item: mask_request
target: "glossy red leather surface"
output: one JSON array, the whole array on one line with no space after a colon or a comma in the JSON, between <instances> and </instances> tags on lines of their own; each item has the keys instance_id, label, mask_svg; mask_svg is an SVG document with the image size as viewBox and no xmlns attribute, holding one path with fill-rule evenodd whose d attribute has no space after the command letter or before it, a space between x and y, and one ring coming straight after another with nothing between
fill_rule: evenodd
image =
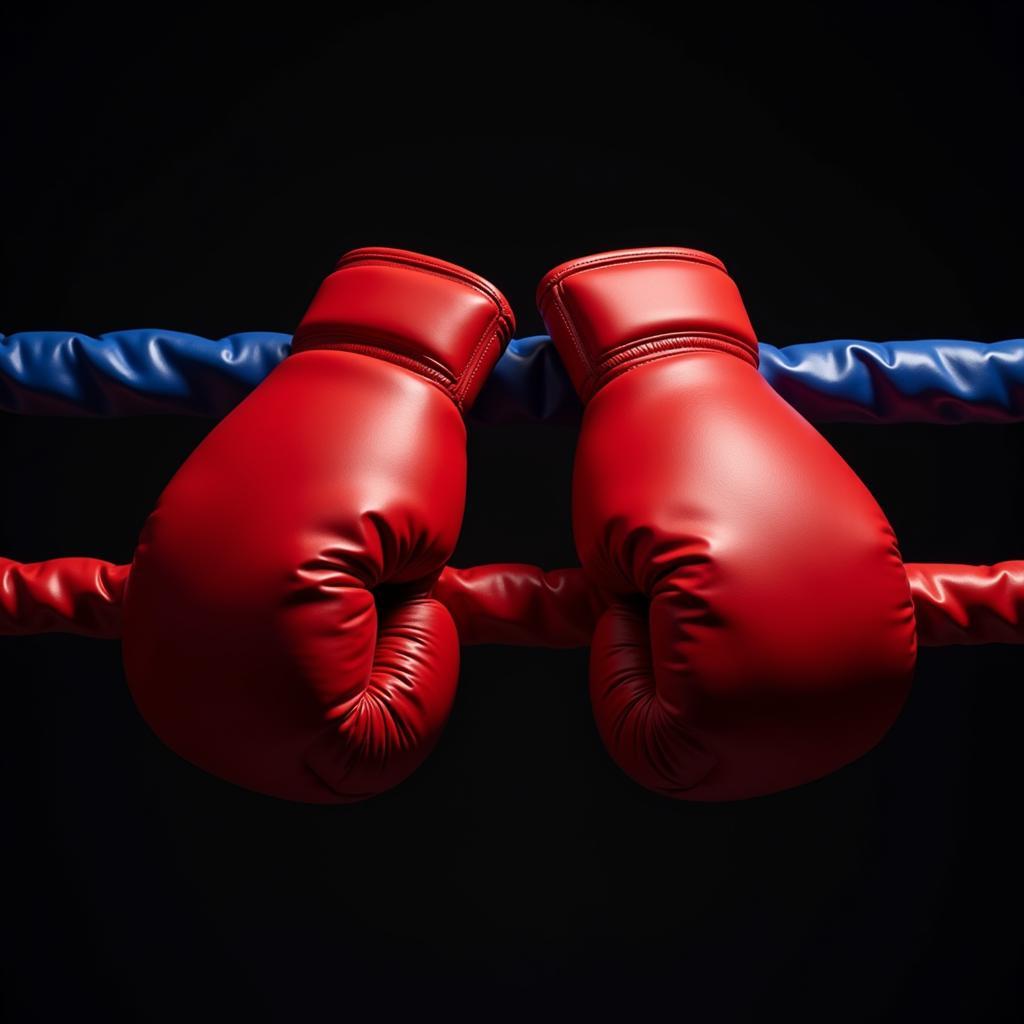
<instances>
[{"instance_id":1,"label":"glossy red leather surface","mask_svg":"<svg viewBox=\"0 0 1024 1024\"><path fill-rule=\"evenodd\" d=\"M485 279L451 263L404 250L368 246L345 254L322 284L293 336L292 353L323 347L367 351L389 361L398 361L445 388L461 409L469 408L514 329L514 317L504 297ZM459 302L452 302L453 287L459 290Z\"/></svg>"},{"instance_id":2,"label":"glossy red leather surface","mask_svg":"<svg viewBox=\"0 0 1024 1024\"><path fill-rule=\"evenodd\" d=\"M336 348L330 331L310 337L208 435L169 483L142 531L125 596L123 638L125 669L137 705L156 733L178 754L220 777L266 794L313 803L358 800L396 785L418 765L437 741L455 694L459 642L450 614L428 593L457 541L465 494L465 428L453 398L469 394L461 374L486 373L512 329L501 302L481 310L481 289L453 274L426 273L403 256L390 262L376 250L372 267L387 275L387 288L351 289L336 282L365 268L357 258L335 273L329 303L341 338L373 338L375 353ZM456 372L450 387L440 387L422 367L435 358ZM467 324L478 326L482 334L472 344Z\"/></svg>"},{"instance_id":3,"label":"glossy red leather surface","mask_svg":"<svg viewBox=\"0 0 1024 1024\"><path fill-rule=\"evenodd\" d=\"M588 354L606 352L605 338L634 354L627 371L591 383L577 451L573 482L574 534L582 565L594 584L617 598L597 623L591 655L591 695L599 731L612 756L634 780L665 795L694 800L736 799L768 793L811 781L849 762L876 744L897 717L909 690L917 648L911 592L891 527L864 485L814 428L774 393L757 372L745 328L729 337L722 326L742 324L723 271L677 250L647 251L598 261L602 281L617 294L591 301L598 287L572 284L593 272L584 260L559 283L575 297L555 314L542 302L548 329L566 361L579 363L580 337ZM680 270L680 321L675 331L667 314L665 261L697 266L707 290ZM682 341L667 352L647 345L648 314L645 285L649 272L659 331ZM619 295L636 305L631 332L628 307ZM712 343L705 345L704 323L714 328ZM707 305L703 318L697 306L702 293Z\"/></svg>"},{"instance_id":4,"label":"glossy red leather surface","mask_svg":"<svg viewBox=\"0 0 1024 1024\"><path fill-rule=\"evenodd\" d=\"M737 288L719 259L691 249L652 248L614 251L560 264L544 276L537 290L538 306L553 335L556 323L560 340L558 351L580 396L586 401L602 383L638 364L698 345L702 348L725 347L757 365L757 341Z\"/></svg>"}]
</instances>

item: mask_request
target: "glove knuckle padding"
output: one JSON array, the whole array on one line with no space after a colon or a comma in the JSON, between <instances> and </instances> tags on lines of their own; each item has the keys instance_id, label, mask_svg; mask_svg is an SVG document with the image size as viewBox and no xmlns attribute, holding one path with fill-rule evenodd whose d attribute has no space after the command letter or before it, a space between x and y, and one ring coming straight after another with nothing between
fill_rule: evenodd
<instances>
[{"instance_id":1,"label":"glove knuckle padding","mask_svg":"<svg viewBox=\"0 0 1024 1024\"><path fill-rule=\"evenodd\" d=\"M661 697L656 680L646 612L623 604L615 604L604 613L598 623L592 643L590 683L591 699L602 740L631 777L649 788L673 795L680 795L695 786L712 767L712 759L689 729L684 714L673 713Z\"/></svg>"},{"instance_id":2,"label":"glove knuckle padding","mask_svg":"<svg viewBox=\"0 0 1024 1024\"><path fill-rule=\"evenodd\" d=\"M673 281L666 260L659 257L651 307L636 314L637 323L656 322L668 354L640 339L628 345L630 302L643 302L645 262L602 268L584 288L560 277L561 307L572 315L572 337L563 336L549 298L546 318L561 352L584 353L573 374L577 381L600 381L586 407L574 471L574 532L582 564L595 585L618 595L643 597L644 610L611 610L600 620L592 654L592 692L599 729L611 753L631 776L652 789L690 799L729 799L779 790L820 776L857 757L877 742L897 715L908 693L916 646L910 589L891 527L864 485L820 435L765 384L743 347L755 344L741 308L710 316L715 333L704 350L700 311L702 281L683 280L683 331L672 332ZM698 273L714 277L711 304L739 301L718 281L725 273L702 264ZM622 372L609 372L601 363L605 335L611 336ZM612 269L629 278L629 286L610 293ZM719 337L734 320L735 346Z\"/></svg>"},{"instance_id":3,"label":"glove knuckle padding","mask_svg":"<svg viewBox=\"0 0 1024 1024\"><path fill-rule=\"evenodd\" d=\"M325 714L331 726L306 751L305 762L335 793L356 800L398 783L412 771L435 744L449 714L455 697L459 647L455 626L445 607L426 597L396 609L381 617L368 680L355 693L331 706Z\"/></svg>"},{"instance_id":4,"label":"glove knuckle padding","mask_svg":"<svg viewBox=\"0 0 1024 1024\"><path fill-rule=\"evenodd\" d=\"M291 355L207 436L163 492L141 535L125 599L123 649L129 685L144 717L171 749L222 778L271 795L314 802L357 800L397 784L419 764L437 741L453 702L459 662L457 634L448 610L427 596L456 544L465 500L465 427L451 392L460 388L457 363L439 386L439 373L419 373L407 339L398 364L372 352L310 348ZM440 273L402 266L391 281L392 266L374 252L371 292L339 289L347 332L389 297L399 303L406 274L428 277L425 302L447 332L458 315L443 316L445 299L457 306L468 292L473 331L482 319L479 291ZM317 306L317 336L329 335L332 292ZM413 317L408 307L392 317L379 317L393 333ZM478 348L469 334L457 342L478 361ZM433 348L443 353L447 336L442 332Z\"/></svg>"}]
</instances>

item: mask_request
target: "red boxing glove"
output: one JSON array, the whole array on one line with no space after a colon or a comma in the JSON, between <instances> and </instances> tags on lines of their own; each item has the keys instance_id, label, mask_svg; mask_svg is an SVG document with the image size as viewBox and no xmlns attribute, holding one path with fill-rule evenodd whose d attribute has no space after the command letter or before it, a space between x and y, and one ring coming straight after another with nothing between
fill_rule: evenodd
<instances>
[{"instance_id":1,"label":"red boxing glove","mask_svg":"<svg viewBox=\"0 0 1024 1024\"><path fill-rule=\"evenodd\" d=\"M368 247L347 253L321 287L293 339L292 354L212 431L175 475L146 523L132 564L123 611L124 664L134 700L156 733L178 754L221 778L269 795L325 804L363 799L397 784L412 772L436 743L455 695L460 645L450 613L428 594L453 550L462 521L466 478L464 410L469 407L514 327L506 300L488 282L452 264L401 250Z\"/></svg>"},{"instance_id":2,"label":"red boxing glove","mask_svg":"<svg viewBox=\"0 0 1024 1024\"><path fill-rule=\"evenodd\" d=\"M911 592L891 527L864 485L814 428L772 390L757 371L757 342L736 287L716 258L687 249L653 248L610 252L562 264L545 276L537 291L540 311L586 408L576 457L573 490L575 543L591 583L617 598L599 620L591 647L591 695L599 731L613 758L638 783L672 797L694 800L730 800L773 792L819 778L856 758L877 743L899 713L908 692L917 651Z\"/></svg>"}]
</instances>

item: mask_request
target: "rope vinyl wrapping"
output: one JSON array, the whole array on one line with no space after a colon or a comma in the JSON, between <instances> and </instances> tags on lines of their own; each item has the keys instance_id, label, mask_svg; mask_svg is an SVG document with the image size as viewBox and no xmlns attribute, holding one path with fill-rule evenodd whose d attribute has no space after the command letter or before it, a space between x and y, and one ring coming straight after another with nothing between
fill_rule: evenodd
<instances>
[{"instance_id":1,"label":"rope vinyl wrapping","mask_svg":"<svg viewBox=\"0 0 1024 1024\"><path fill-rule=\"evenodd\" d=\"M111 417L165 413L222 416L244 398L289 353L291 337L287 334L239 333L215 341L187 333L144 329L113 332L94 337L76 333L30 332L0 336L0 409L21 414Z\"/></svg>"},{"instance_id":2,"label":"rope vinyl wrapping","mask_svg":"<svg viewBox=\"0 0 1024 1024\"><path fill-rule=\"evenodd\" d=\"M945 564L908 564L906 568L914 600L920 643L933 646L996 643L1024 644L1024 561L1008 561L989 566Z\"/></svg>"},{"instance_id":3,"label":"rope vinyl wrapping","mask_svg":"<svg viewBox=\"0 0 1024 1024\"><path fill-rule=\"evenodd\" d=\"M55 632L65 632L100 638L118 638L121 634L121 607L130 565L117 565L93 558L68 557L33 563L21 563L0 557L0 635L26 635Z\"/></svg>"},{"instance_id":4,"label":"rope vinyl wrapping","mask_svg":"<svg viewBox=\"0 0 1024 1024\"><path fill-rule=\"evenodd\" d=\"M512 340L492 370L471 411L471 416L479 421L493 423L544 421L571 421L578 418L581 412L579 400L549 336L539 335Z\"/></svg>"},{"instance_id":5,"label":"rope vinyl wrapping","mask_svg":"<svg viewBox=\"0 0 1024 1024\"><path fill-rule=\"evenodd\" d=\"M987 344L950 340L876 342L837 340L794 345L782 349L762 344L760 371L776 391L810 420L890 423L911 422L950 424L965 422L1010 422L1024 419L1024 339Z\"/></svg>"},{"instance_id":6,"label":"rope vinyl wrapping","mask_svg":"<svg viewBox=\"0 0 1024 1024\"><path fill-rule=\"evenodd\" d=\"M158 330L124 330L95 337L65 332L26 332L0 337L0 410L24 414L110 417L157 413L224 416L289 353L290 335L247 331L215 341L184 333ZM822 341L779 348L760 345L760 373L786 400L811 420L898 423L1014 422L1024 420L1024 339L987 343L951 340L871 342L851 340ZM477 400L472 416L483 422L566 420L579 415L579 404L549 337L541 335L511 341Z\"/></svg>"},{"instance_id":7,"label":"rope vinyl wrapping","mask_svg":"<svg viewBox=\"0 0 1024 1024\"><path fill-rule=\"evenodd\" d=\"M610 598L591 586L580 568L546 571L526 563L483 565L469 569L445 568L431 594L451 611L463 645L494 644L570 647L586 646ZM131 567L87 558L61 558L27 565L0 558L0 635L23 635L51 632L67 632L112 639L121 635L121 603ZM1024 644L1024 560L988 566L908 564L906 568L915 607L919 643L929 646L993 643Z\"/></svg>"}]
</instances>

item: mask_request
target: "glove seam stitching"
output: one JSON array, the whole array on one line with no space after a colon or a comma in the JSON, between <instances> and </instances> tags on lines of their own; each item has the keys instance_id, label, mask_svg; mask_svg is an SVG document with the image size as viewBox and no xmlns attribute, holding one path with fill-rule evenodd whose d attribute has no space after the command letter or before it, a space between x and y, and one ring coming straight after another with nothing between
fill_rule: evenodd
<instances>
[{"instance_id":1,"label":"glove seam stitching","mask_svg":"<svg viewBox=\"0 0 1024 1024\"><path fill-rule=\"evenodd\" d=\"M680 248L668 250L641 249L622 254L611 255L607 254L583 258L573 261L544 285L545 292L562 284L565 278L575 273L595 266L624 264L649 260L655 260L700 263L728 274L723 263L712 255L698 250Z\"/></svg>"},{"instance_id":2,"label":"glove seam stitching","mask_svg":"<svg viewBox=\"0 0 1024 1024\"><path fill-rule=\"evenodd\" d=\"M486 297L497 309L500 315L509 315L511 310L501 293L489 282L472 272L452 264L439 265L445 261L433 262L430 257L411 254L393 255L377 250L362 256L355 256L347 263L348 256L343 256L332 273L336 273L350 266L372 264L390 266L398 266L439 277L445 280L465 284Z\"/></svg>"},{"instance_id":3,"label":"glove seam stitching","mask_svg":"<svg viewBox=\"0 0 1024 1024\"><path fill-rule=\"evenodd\" d=\"M311 348L300 350L296 355L312 351L338 351L351 353L381 360L406 369L439 388L461 409L461 402L455 391L456 382L447 373L427 364L424 360L369 343L340 341L338 342L322 342Z\"/></svg>"},{"instance_id":4,"label":"glove seam stitching","mask_svg":"<svg viewBox=\"0 0 1024 1024\"><path fill-rule=\"evenodd\" d=\"M501 322L501 315L499 310L495 315L475 347L466 365L466 370L463 376L458 382L455 393L457 404L462 411L464 400L478 372L492 341L497 341L500 332ZM500 353L500 341L498 347Z\"/></svg>"},{"instance_id":5,"label":"glove seam stitching","mask_svg":"<svg viewBox=\"0 0 1024 1024\"><path fill-rule=\"evenodd\" d=\"M585 373L584 380L592 374L594 367L583 345L582 340L570 315L563 296L563 290L560 282L552 288L550 293L556 309L571 338Z\"/></svg>"},{"instance_id":6,"label":"glove seam stitching","mask_svg":"<svg viewBox=\"0 0 1024 1024\"><path fill-rule=\"evenodd\" d=\"M684 352L714 351L727 353L736 356L756 369L756 359L741 342L723 335L688 333L642 339L630 342L614 351L612 365L605 359L595 366L585 379L581 392L581 399L586 402L604 386L626 373L658 360ZM631 363L627 361L629 356L653 341L665 344L664 350L646 353L646 357L640 361ZM708 347L702 348L700 343L705 343Z\"/></svg>"}]
</instances>

